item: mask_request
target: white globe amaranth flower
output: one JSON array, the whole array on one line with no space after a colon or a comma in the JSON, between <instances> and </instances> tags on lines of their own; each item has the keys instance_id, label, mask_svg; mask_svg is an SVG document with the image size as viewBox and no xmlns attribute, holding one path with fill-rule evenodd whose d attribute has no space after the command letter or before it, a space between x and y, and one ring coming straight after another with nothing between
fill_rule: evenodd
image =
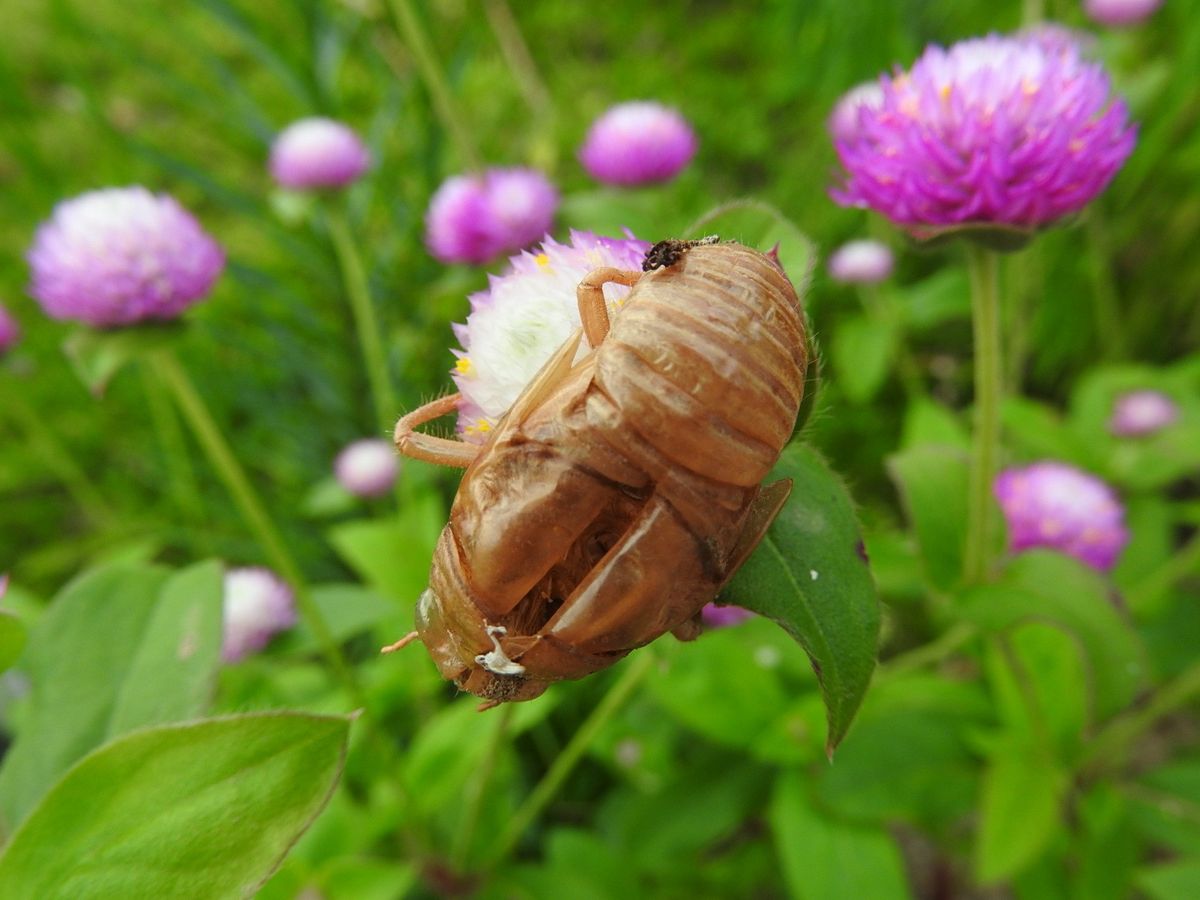
<instances>
[{"instance_id":1,"label":"white globe amaranth flower","mask_svg":"<svg viewBox=\"0 0 1200 900\"><path fill-rule=\"evenodd\" d=\"M607 266L638 271L650 244L634 239L612 239L574 230L565 244L547 237L539 247L512 257L507 272L490 278L489 288L470 296L471 310L466 323L453 326L463 350L453 352L458 359L453 376L461 394L457 430L466 440L481 443L546 361L580 326L576 289L583 277L595 268ZM614 312L630 288L609 283L603 290Z\"/></svg>"},{"instance_id":2,"label":"white globe amaranth flower","mask_svg":"<svg viewBox=\"0 0 1200 900\"><path fill-rule=\"evenodd\" d=\"M224 577L222 658L227 662L236 662L264 648L274 635L293 626L297 620L294 594L291 588L271 570L261 567L243 567L228 570Z\"/></svg>"}]
</instances>

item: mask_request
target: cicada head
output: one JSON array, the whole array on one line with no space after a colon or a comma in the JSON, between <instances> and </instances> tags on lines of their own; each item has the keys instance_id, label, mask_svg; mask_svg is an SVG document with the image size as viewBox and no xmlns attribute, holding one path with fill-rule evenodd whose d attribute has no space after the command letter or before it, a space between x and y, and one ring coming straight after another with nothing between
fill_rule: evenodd
<instances>
[{"instance_id":1,"label":"cicada head","mask_svg":"<svg viewBox=\"0 0 1200 900\"><path fill-rule=\"evenodd\" d=\"M442 598L431 588L426 588L418 601L416 613L417 632L444 677L452 681L461 689L483 698L500 702L529 700L542 695L548 682L526 678L523 667L506 656L497 639L505 630L483 626L471 615L468 621L457 621L450 618ZM474 633L481 630L491 644L491 648L482 652L474 641ZM457 609L469 609L468 603L458 603Z\"/></svg>"}]
</instances>

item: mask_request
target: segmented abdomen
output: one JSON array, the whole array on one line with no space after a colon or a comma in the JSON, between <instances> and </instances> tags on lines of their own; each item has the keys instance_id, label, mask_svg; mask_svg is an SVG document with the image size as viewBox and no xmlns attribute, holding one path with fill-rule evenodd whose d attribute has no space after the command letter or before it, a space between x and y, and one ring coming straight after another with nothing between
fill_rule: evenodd
<instances>
[{"instance_id":1,"label":"segmented abdomen","mask_svg":"<svg viewBox=\"0 0 1200 900\"><path fill-rule=\"evenodd\" d=\"M807 348L798 298L786 277L767 257L736 244L692 247L677 265L646 274L627 298L598 354L587 418L604 429L617 449L636 459L638 442L646 442L670 462L721 484L751 487L762 481L790 437L802 397Z\"/></svg>"}]
</instances>

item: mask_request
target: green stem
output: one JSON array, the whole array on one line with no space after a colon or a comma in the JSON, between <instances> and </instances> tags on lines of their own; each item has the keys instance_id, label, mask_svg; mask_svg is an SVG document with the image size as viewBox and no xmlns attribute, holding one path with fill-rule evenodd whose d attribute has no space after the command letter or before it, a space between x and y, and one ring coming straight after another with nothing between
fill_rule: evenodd
<instances>
[{"instance_id":1,"label":"green stem","mask_svg":"<svg viewBox=\"0 0 1200 900\"><path fill-rule=\"evenodd\" d=\"M499 717L486 747L478 769L469 784L464 801L464 812L461 824L455 836L451 853L451 861L456 872L464 871L487 791L501 748L505 742L515 706L510 703L502 705L495 715Z\"/></svg>"},{"instance_id":2,"label":"green stem","mask_svg":"<svg viewBox=\"0 0 1200 900\"><path fill-rule=\"evenodd\" d=\"M539 73L510 8L506 0L484 0L484 10L502 53L527 104L537 117L547 117L552 111L552 103L549 91Z\"/></svg>"},{"instance_id":3,"label":"green stem","mask_svg":"<svg viewBox=\"0 0 1200 900\"><path fill-rule=\"evenodd\" d=\"M156 379L151 368L143 365L139 367L143 378L143 385L152 419L166 463L170 490L180 510L190 522L197 523L204 519L203 504L194 470L191 464L186 444L174 411L160 381Z\"/></svg>"},{"instance_id":4,"label":"green stem","mask_svg":"<svg viewBox=\"0 0 1200 900\"><path fill-rule=\"evenodd\" d=\"M493 866L507 857L514 849L525 832L556 794L597 735L633 693L654 666L655 659L650 648L640 649L601 701L570 739L542 779L510 819L507 827L493 846L487 865Z\"/></svg>"},{"instance_id":5,"label":"green stem","mask_svg":"<svg viewBox=\"0 0 1200 900\"><path fill-rule=\"evenodd\" d=\"M1092 291L1092 306L1095 317L1095 327L1105 358L1111 361L1124 359L1127 354L1119 297L1115 288L1115 281L1112 270L1108 238L1099 210L1091 209L1086 218L1087 240L1087 261Z\"/></svg>"},{"instance_id":6,"label":"green stem","mask_svg":"<svg viewBox=\"0 0 1200 900\"><path fill-rule=\"evenodd\" d=\"M330 209L327 218L328 227L338 260L346 293L354 320L361 353L364 359L373 399L377 427L386 428L389 433L400 413L391 384L382 337L371 296L366 272L344 213L341 209Z\"/></svg>"},{"instance_id":7,"label":"green stem","mask_svg":"<svg viewBox=\"0 0 1200 900\"><path fill-rule=\"evenodd\" d=\"M974 625L966 623L958 623L950 628L932 642L922 645L880 664L876 672L875 683L885 682L909 673L941 662L975 638L978 632Z\"/></svg>"},{"instance_id":8,"label":"green stem","mask_svg":"<svg viewBox=\"0 0 1200 900\"><path fill-rule=\"evenodd\" d=\"M1164 716L1184 705L1200 694L1200 662L1197 662L1158 690L1147 704L1138 709L1130 711L1115 719L1088 744L1082 759L1084 772L1092 775L1118 767L1124 762L1129 747Z\"/></svg>"},{"instance_id":9,"label":"green stem","mask_svg":"<svg viewBox=\"0 0 1200 900\"><path fill-rule=\"evenodd\" d=\"M967 249L972 298L974 353L975 418L974 441L969 477L968 515L964 572L967 584L980 583L987 577L991 560L993 508L992 487L996 472L1000 429L1000 410L1003 379L999 314L998 261L996 252L969 243Z\"/></svg>"},{"instance_id":10,"label":"green stem","mask_svg":"<svg viewBox=\"0 0 1200 900\"><path fill-rule=\"evenodd\" d=\"M172 393L181 412L220 478L225 484L244 520L274 567L293 588L299 611L316 638L325 656L353 702L358 707L365 707L364 695L313 599L299 567L212 416L184 369L169 350L159 350L151 357L156 371Z\"/></svg>"},{"instance_id":11,"label":"green stem","mask_svg":"<svg viewBox=\"0 0 1200 900\"><path fill-rule=\"evenodd\" d=\"M1197 532L1171 557L1141 580L1136 588L1128 592L1127 601L1132 609L1139 610L1151 602L1185 576L1200 570L1200 532Z\"/></svg>"},{"instance_id":12,"label":"green stem","mask_svg":"<svg viewBox=\"0 0 1200 900\"><path fill-rule=\"evenodd\" d=\"M431 97L435 111L454 142L466 166L471 170L482 171L483 163L470 131L457 106L437 59L431 43L413 7L411 0L391 0L390 7L397 31L413 56L422 79Z\"/></svg>"},{"instance_id":13,"label":"green stem","mask_svg":"<svg viewBox=\"0 0 1200 900\"><path fill-rule=\"evenodd\" d=\"M112 511L84 472L39 415L28 404L20 394L19 389L7 390L3 406L10 416L27 434L30 444L38 450L40 458L61 482L79 509L94 523L101 523L113 519Z\"/></svg>"}]
</instances>

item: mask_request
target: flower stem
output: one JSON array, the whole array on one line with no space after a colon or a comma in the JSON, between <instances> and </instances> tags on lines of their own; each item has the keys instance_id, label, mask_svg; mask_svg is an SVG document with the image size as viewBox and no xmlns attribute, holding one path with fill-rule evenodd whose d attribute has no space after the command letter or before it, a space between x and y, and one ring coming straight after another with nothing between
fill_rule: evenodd
<instances>
[{"instance_id":1,"label":"flower stem","mask_svg":"<svg viewBox=\"0 0 1200 900\"><path fill-rule=\"evenodd\" d=\"M187 447L175 413L160 381L155 377L153 368L147 366L140 366L147 403L166 463L171 492L180 511L194 524L203 519L203 503L193 467L190 462Z\"/></svg>"},{"instance_id":2,"label":"flower stem","mask_svg":"<svg viewBox=\"0 0 1200 900\"><path fill-rule=\"evenodd\" d=\"M329 209L327 224L338 260L345 289L350 305L371 388L377 427L390 431L399 415L399 411L388 372L386 354L371 295L365 269L353 238L344 212L340 209Z\"/></svg>"},{"instance_id":3,"label":"flower stem","mask_svg":"<svg viewBox=\"0 0 1200 900\"><path fill-rule=\"evenodd\" d=\"M465 807L461 824L455 835L451 855L451 861L455 871L464 872L473 837L476 831L485 796L502 746L505 742L515 707L511 703L503 705L496 715L500 718L493 730L478 768L468 786L464 802Z\"/></svg>"},{"instance_id":4,"label":"flower stem","mask_svg":"<svg viewBox=\"0 0 1200 900\"><path fill-rule=\"evenodd\" d=\"M537 117L547 117L552 111L551 95L540 75L514 16L506 0L484 0L484 10L502 53L527 104Z\"/></svg>"},{"instance_id":5,"label":"flower stem","mask_svg":"<svg viewBox=\"0 0 1200 900\"><path fill-rule=\"evenodd\" d=\"M413 7L412 0L391 0L390 7L395 26L403 41L414 57L418 69L432 100L435 111L453 140L467 168L477 171L483 171L482 159L464 119L457 107L451 91L438 62L431 43Z\"/></svg>"},{"instance_id":6,"label":"flower stem","mask_svg":"<svg viewBox=\"0 0 1200 900\"><path fill-rule=\"evenodd\" d=\"M1171 681L1161 687L1143 707L1130 711L1115 719L1094 738L1088 744L1083 756L1081 769L1087 774L1095 774L1123 763L1129 746L1164 716L1184 705L1200 694L1200 663L1194 663Z\"/></svg>"},{"instance_id":7,"label":"flower stem","mask_svg":"<svg viewBox=\"0 0 1200 900\"><path fill-rule=\"evenodd\" d=\"M993 507L992 486L996 474L1000 427L1000 409L1003 378L999 314L998 261L996 252L969 243L967 249L972 298L974 353L975 423L968 489L968 515L964 571L966 584L979 583L987 577L991 560Z\"/></svg>"},{"instance_id":8,"label":"flower stem","mask_svg":"<svg viewBox=\"0 0 1200 900\"><path fill-rule=\"evenodd\" d=\"M1087 261L1092 290L1096 332L1106 359L1112 361L1124 359L1127 355L1119 298L1114 285L1108 236L1098 209L1091 209L1087 216Z\"/></svg>"},{"instance_id":9,"label":"flower stem","mask_svg":"<svg viewBox=\"0 0 1200 900\"><path fill-rule=\"evenodd\" d=\"M510 854L528 828L553 798L598 734L633 693L654 666L655 658L650 648L642 648L627 665L624 671L556 758L545 775L510 819L507 827L493 846L487 865L494 866Z\"/></svg>"},{"instance_id":10,"label":"flower stem","mask_svg":"<svg viewBox=\"0 0 1200 900\"><path fill-rule=\"evenodd\" d=\"M82 469L42 419L21 396L19 390L8 390L2 407L18 425L25 431L32 446L38 449L40 457L44 463L62 483L76 505L93 524L113 519L112 511Z\"/></svg>"},{"instance_id":11,"label":"flower stem","mask_svg":"<svg viewBox=\"0 0 1200 900\"><path fill-rule=\"evenodd\" d=\"M1142 612L1144 608L1158 599L1160 595L1166 591L1178 581L1192 572L1200 572L1200 532L1196 532L1176 553L1140 580L1139 584L1127 594L1127 601L1135 613Z\"/></svg>"},{"instance_id":12,"label":"flower stem","mask_svg":"<svg viewBox=\"0 0 1200 900\"><path fill-rule=\"evenodd\" d=\"M172 393L181 413L232 497L247 526L254 535L271 563L293 588L300 613L316 638L321 649L353 703L360 708L366 705L364 695L313 599L299 567L212 416L184 369L170 350L160 350L153 353L152 362L161 379Z\"/></svg>"}]
</instances>

